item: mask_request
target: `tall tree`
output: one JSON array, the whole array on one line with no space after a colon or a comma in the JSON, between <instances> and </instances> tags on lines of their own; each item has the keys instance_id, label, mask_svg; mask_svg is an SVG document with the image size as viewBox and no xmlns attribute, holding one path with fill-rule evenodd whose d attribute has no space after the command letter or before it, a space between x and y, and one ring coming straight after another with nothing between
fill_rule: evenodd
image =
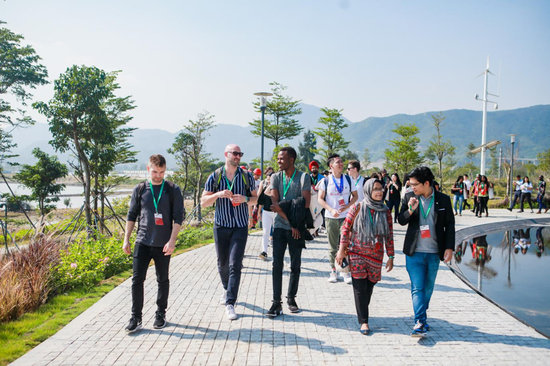
<instances>
[{"instance_id":1,"label":"tall tree","mask_svg":"<svg viewBox=\"0 0 550 366\"><path fill-rule=\"evenodd\" d=\"M12 94L20 102L23 107L31 100L33 96L29 90L48 83L47 78L48 76L46 67L39 63L41 59L36 53L33 47L29 45L24 46L20 43L25 39L22 35L16 34L4 27L0 27L0 124L18 125L22 123L33 123L32 119L26 115L23 109L14 107L7 101L2 98L3 94ZM12 115L17 112L20 116L12 119ZM7 24L0 20L0 25Z\"/></svg>"},{"instance_id":2,"label":"tall tree","mask_svg":"<svg viewBox=\"0 0 550 366\"><path fill-rule=\"evenodd\" d=\"M315 151L317 147L317 142L315 134L309 129L303 134L303 142L300 142L298 147L300 160L301 160L299 165L302 170L307 171L309 163L314 160L315 156Z\"/></svg>"},{"instance_id":3,"label":"tall tree","mask_svg":"<svg viewBox=\"0 0 550 366\"><path fill-rule=\"evenodd\" d=\"M65 185L56 183L57 180L64 177L68 174L68 169L64 164L60 163L56 156L50 156L38 148L34 148L32 152L35 157L38 160L35 165L23 165L19 173L14 176L14 178L32 191L31 199L38 202L40 214L41 216L37 232L42 231L43 229L44 216L56 207L52 203L59 201L59 197L54 196L60 193L65 187Z\"/></svg>"},{"instance_id":4,"label":"tall tree","mask_svg":"<svg viewBox=\"0 0 550 366\"><path fill-rule=\"evenodd\" d=\"M269 84L272 88L273 97L269 98L266 104L267 107L265 112L267 117L264 122L264 137L274 141L277 147L282 140L294 138L304 129L300 125L298 120L294 119L293 117L302 113L299 104L302 100L295 100L289 96L283 94L287 87L277 82L273 82ZM252 128L251 133L256 136L261 136L261 119L257 119L249 123ZM257 112L261 111L259 101L252 103Z\"/></svg>"},{"instance_id":5,"label":"tall tree","mask_svg":"<svg viewBox=\"0 0 550 366\"><path fill-rule=\"evenodd\" d=\"M370 166L371 160L371 156L368 148L364 148L362 156L361 166L364 171L367 171L369 164Z\"/></svg>"},{"instance_id":6,"label":"tall tree","mask_svg":"<svg viewBox=\"0 0 550 366\"><path fill-rule=\"evenodd\" d=\"M446 157L452 157L455 153L455 149L449 140L444 140L442 134L443 122L446 118L441 112L436 115L431 116L436 133L432 137L428 145L425 155L427 159L437 162L437 173L440 186L442 190L444 183L443 174L443 162Z\"/></svg>"},{"instance_id":7,"label":"tall tree","mask_svg":"<svg viewBox=\"0 0 550 366\"><path fill-rule=\"evenodd\" d=\"M120 119L114 117L111 108L118 109L114 106L116 98L114 92L119 86L115 83L117 72L109 73L95 67L73 65L54 82L54 95L49 103L37 102L32 105L49 119L50 128L53 138L50 142L57 151L63 152L70 151L74 153L77 159L77 176L81 179L84 190L84 206L88 228L92 228L92 213L90 203L92 180L94 169L99 167L98 162L102 159L109 163L101 169L110 170L113 165L113 153L110 148L106 151L101 150L110 147L121 146L116 132L122 123ZM121 113L133 108L130 101L126 100L127 104Z\"/></svg>"},{"instance_id":8,"label":"tall tree","mask_svg":"<svg viewBox=\"0 0 550 366\"><path fill-rule=\"evenodd\" d=\"M423 158L421 154L418 150L418 145L420 140L417 136L419 129L415 124L405 124L403 125L395 124L396 127L391 131L399 136L395 139L388 141L390 148L385 149L386 168L397 172L402 175L411 171L415 167L420 166L423 162Z\"/></svg>"},{"instance_id":9,"label":"tall tree","mask_svg":"<svg viewBox=\"0 0 550 366\"><path fill-rule=\"evenodd\" d=\"M329 156L335 153L341 153L348 148L350 142L345 140L341 132L344 128L349 127L342 116L342 110L325 108L320 109L324 114L324 116L320 117L318 123L326 127L320 127L315 129L314 132L322 141L323 147L316 151L326 163Z\"/></svg>"},{"instance_id":10,"label":"tall tree","mask_svg":"<svg viewBox=\"0 0 550 366\"><path fill-rule=\"evenodd\" d=\"M539 162L539 168L548 175L549 172L550 174L550 149L547 150L537 154L537 158Z\"/></svg>"}]
</instances>

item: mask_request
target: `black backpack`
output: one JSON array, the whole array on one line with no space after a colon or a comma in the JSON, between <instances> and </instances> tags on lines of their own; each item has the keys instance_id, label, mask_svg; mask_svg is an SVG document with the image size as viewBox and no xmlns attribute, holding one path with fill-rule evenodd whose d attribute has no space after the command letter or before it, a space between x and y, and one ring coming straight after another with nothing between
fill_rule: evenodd
<instances>
[{"instance_id":1,"label":"black backpack","mask_svg":"<svg viewBox=\"0 0 550 366\"><path fill-rule=\"evenodd\" d=\"M245 185L245 195L248 197L252 197L251 189L252 183L252 179L253 179L250 173L244 171L240 168L238 169L241 169L241 174L243 181ZM221 168L216 169L214 173L213 193L217 192L219 190L219 186L221 179L222 171L223 167L219 167ZM246 179L245 177L246 174Z\"/></svg>"},{"instance_id":2,"label":"black backpack","mask_svg":"<svg viewBox=\"0 0 550 366\"><path fill-rule=\"evenodd\" d=\"M170 211L172 215L173 213L174 199L173 189L174 191L174 183L170 181L165 180L165 183L169 197L170 201ZM139 183L138 186L137 204L138 206L139 212L141 212L141 201L142 195L145 189L148 182L148 180L146 180ZM138 218L139 220L139 215Z\"/></svg>"}]
</instances>

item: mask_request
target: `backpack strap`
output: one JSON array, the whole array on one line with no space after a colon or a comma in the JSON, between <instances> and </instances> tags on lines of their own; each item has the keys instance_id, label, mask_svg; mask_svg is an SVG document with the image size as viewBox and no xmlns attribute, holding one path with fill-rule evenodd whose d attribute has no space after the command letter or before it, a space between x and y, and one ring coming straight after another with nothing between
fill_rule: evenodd
<instances>
[{"instance_id":1,"label":"backpack strap","mask_svg":"<svg viewBox=\"0 0 550 366\"><path fill-rule=\"evenodd\" d=\"M138 210L141 214L141 201L142 195L146 187L146 185L148 181L146 179L138 184L138 194L136 200L137 200ZM138 216L138 222L139 220L139 214Z\"/></svg>"},{"instance_id":2,"label":"backpack strap","mask_svg":"<svg viewBox=\"0 0 550 366\"><path fill-rule=\"evenodd\" d=\"M214 178L213 189L213 193L217 192L219 189L219 184L221 179L222 169L224 167L220 167L214 171Z\"/></svg>"}]
</instances>

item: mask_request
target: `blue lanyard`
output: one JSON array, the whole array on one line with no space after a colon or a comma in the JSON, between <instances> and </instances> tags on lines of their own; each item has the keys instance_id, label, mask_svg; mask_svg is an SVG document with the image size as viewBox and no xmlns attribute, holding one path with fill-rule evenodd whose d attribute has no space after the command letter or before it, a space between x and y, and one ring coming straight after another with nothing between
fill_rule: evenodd
<instances>
[{"instance_id":1,"label":"blue lanyard","mask_svg":"<svg viewBox=\"0 0 550 366\"><path fill-rule=\"evenodd\" d=\"M343 173L340 178L340 186L338 186L338 185L334 177L333 175L332 177L333 181L339 194L342 194L344 186L343 179Z\"/></svg>"}]
</instances>

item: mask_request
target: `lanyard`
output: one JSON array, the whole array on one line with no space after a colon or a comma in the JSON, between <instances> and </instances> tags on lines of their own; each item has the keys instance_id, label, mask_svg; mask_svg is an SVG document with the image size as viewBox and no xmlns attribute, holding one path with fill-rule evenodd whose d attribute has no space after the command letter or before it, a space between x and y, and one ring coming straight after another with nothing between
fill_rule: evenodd
<instances>
[{"instance_id":1,"label":"lanyard","mask_svg":"<svg viewBox=\"0 0 550 366\"><path fill-rule=\"evenodd\" d=\"M333 181L339 194L342 194L344 185L343 180L343 173L340 178L340 188L338 185L333 175L332 176Z\"/></svg>"},{"instance_id":2,"label":"lanyard","mask_svg":"<svg viewBox=\"0 0 550 366\"><path fill-rule=\"evenodd\" d=\"M222 172L226 181L228 187L231 192L234 185L235 181L235 180L237 176L238 172L236 172L236 173L231 183L230 183L225 174L225 170L224 166Z\"/></svg>"},{"instance_id":3,"label":"lanyard","mask_svg":"<svg viewBox=\"0 0 550 366\"><path fill-rule=\"evenodd\" d=\"M359 177L355 182L355 186L356 188L358 183L361 179L361 176L359 176Z\"/></svg>"},{"instance_id":4,"label":"lanyard","mask_svg":"<svg viewBox=\"0 0 550 366\"><path fill-rule=\"evenodd\" d=\"M432 199L428 208L426 212L424 212L423 203L424 202L420 202L420 207L422 214L424 217L425 220L429 214L431 209L434 202L435 194L435 192L432 192Z\"/></svg>"},{"instance_id":5,"label":"lanyard","mask_svg":"<svg viewBox=\"0 0 550 366\"><path fill-rule=\"evenodd\" d=\"M155 210L158 214L158 203L160 202L163 191L164 182L166 182L163 180L160 190L160 191L158 199L159 200L155 199L153 187L153 186L150 180L149 182L151 191L152 197L153 195L153 200L155 208Z\"/></svg>"},{"instance_id":6,"label":"lanyard","mask_svg":"<svg viewBox=\"0 0 550 366\"><path fill-rule=\"evenodd\" d=\"M286 182L286 178L284 170L283 172L283 200L286 199L286 195L294 177L297 169L295 169L291 178L287 186Z\"/></svg>"},{"instance_id":7,"label":"lanyard","mask_svg":"<svg viewBox=\"0 0 550 366\"><path fill-rule=\"evenodd\" d=\"M314 185L316 185L318 180L318 175L315 177L311 176L312 182L313 180Z\"/></svg>"},{"instance_id":8,"label":"lanyard","mask_svg":"<svg viewBox=\"0 0 550 366\"><path fill-rule=\"evenodd\" d=\"M375 224L374 226L374 221L372 216L371 209L367 207L369 216L371 223L371 224L373 228L373 232L374 232Z\"/></svg>"}]
</instances>

